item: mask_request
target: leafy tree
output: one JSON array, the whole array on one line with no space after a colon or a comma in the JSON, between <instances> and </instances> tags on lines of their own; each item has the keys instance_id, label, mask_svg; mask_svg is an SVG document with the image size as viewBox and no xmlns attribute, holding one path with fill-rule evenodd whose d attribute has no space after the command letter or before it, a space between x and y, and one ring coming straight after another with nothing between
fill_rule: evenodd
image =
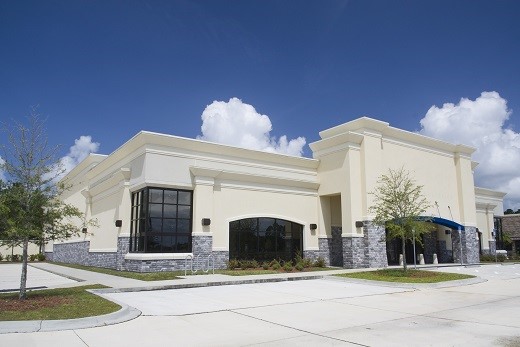
<instances>
[{"instance_id":1,"label":"leafy tree","mask_svg":"<svg viewBox=\"0 0 520 347\"><path fill-rule=\"evenodd\" d=\"M396 170L390 169L388 173L383 175L379 178L377 187L370 194L374 196L374 205L369 208L369 211L375 215L373 223L379 226L386 228L388 232L387 236L390 240L398 238L402 240L403 270L407 271L406 256L406 241L415 238L418 243L422 244L422 235L430 231L432 227L422 215L431 206L422 195L422 190L423 186L417 185L414 180L410 177L410 173L403 168Z\"/></svg>"},{"instance_id":2,"label":"leafy tree","mask_svg":"<svg viewBox=\"0 0 520 347\"><path fill-rule=\"evenodd\" d=\"M520 214L520 210L519 208L516 212L510 208L509 208L505 211L504 212L505 215L512 214Z\"/></svg>"},{"instance_id":3,"label":"leafy tree","mask_svg":"<svg viewBox=\"0 0 520 347\"><path fill-rule=\"evenodd\" d=\"M59 197L65 190L64 184L56 183L62 172L60 161L56 159L57 147L49 148L43 123L33 109L28 119L28 126L14 121L10 124L4 126L2 130L6 133L8 143L2 145L4 161L0 165L0 169L4 171L7 182L2 183L0 191L0 220L2 220L0 227L0 243L23 247L22 262L22 268L19 299L26 299L28 245L31 240L41 244L51 240L59 240L78 234L79 230L78 224L92 224L84 221L84 215L75 207L64 203Z\"/></svg>"}]
</instances>

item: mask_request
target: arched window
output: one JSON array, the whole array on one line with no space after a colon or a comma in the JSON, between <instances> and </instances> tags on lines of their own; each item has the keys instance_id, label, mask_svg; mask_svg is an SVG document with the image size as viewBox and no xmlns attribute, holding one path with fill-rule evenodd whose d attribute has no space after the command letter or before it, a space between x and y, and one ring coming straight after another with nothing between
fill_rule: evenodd
<instances>
[{"instance_id":1,"label":"arched window","mask_svg":"<svg viewBox=\"0 0 520 347\"><path fill-rule=\"evenodd\" d=\"M230 259L254 259L258 261L267 261L275 259L290 260L294 259L297 253L302 253L303 231L303 226L286 220L272 218L261 217L257 218L248 218L230 222L229 231L229 243Z\"/></svg>"}]
</instances>

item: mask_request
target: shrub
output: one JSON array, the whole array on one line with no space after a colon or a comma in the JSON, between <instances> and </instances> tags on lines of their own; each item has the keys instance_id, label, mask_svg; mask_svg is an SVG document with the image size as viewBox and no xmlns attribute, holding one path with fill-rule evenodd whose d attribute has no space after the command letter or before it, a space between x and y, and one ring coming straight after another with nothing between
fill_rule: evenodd
<instances>
[{"instance_id":1,"label":"shrub","mask_svg":"<svg viewBox=\"0 0 520 347\"><path fill-rule=\"evenodd\" d=\"M279 270L281 267L281 265L278 260L275 260L271 262L271 267L275 270Z\"/></svg>"},{"instance_id":2,"label":"shrub","mask_svg":"<svg viewBox=\"0 0 520 347\"><path fill-rule=\"evenodd\" d=\"M323 257L319 257L315 260L314 265L315 267L319 267L321 268L325 267L325 259Z\"/></svg>"},{"instance_id":3,"label":"shrub","mask_svg":"<svg viewBox=\"0 0 520 347\"><path fill-rule=\"evenodd\" d=\"M481 255L480 256L480 261L495 261L495 259L494 255L488 254L483 254Z\"/></svg>"},{"instance_id":4,"label":"shrub","mask_svg":"<svg viewBox=\"0 0 520 347\"><path fill-rule=\"evenodd\" d=\"M3 256L0 252L0 261L4 260L3 259Z\"/></svg>"},{"instance_id":5,"label":"shrub","mask_svg":"<svg viewBox=\"0 0 520 347\"><path fill-rule=\"evenodd\" d=\"M7 262L8 262L12 261L12 257L9 253L5 258Z\"/></svg>"},{"instance_id":6,"label":"shrub","mask_svg":"<svg viewBox=\"0 0 520 347\"><path fill-rule=\"evenodd\" d=\"M305 268L309 268L313 266L313 260L309 258L304 258L303 261L303 265Z\"/></svg>"},{"instance_id":7,"label":"shrub","mask_svg":"<svg viewBox=\"0 0 520 347\"><path fill-rule=\"evenodd\" d=\"M240 265L240 268L243 269L252 269L258 267L258 262L255 260L241 260L239 261Z\"/></svg>"},{"instance_id":8,"label":"shrub","mask_svg":"<svg viewBox=\"0 0 520 347\"><path fill-rule=\"evenodd\" d=\"M268 270L270 266L271 265L267 262L265 260L262 264L262 268L265 270Z\"/></svg>"},{"instance_id":9,"label":"shrub","mask_svg":"<svg viewBox=\"0 0 520 347\"><path fill-rule=\"evenodd\" d=\"M287 261L285 262L283 267L284 271L289 272L291 272L293 269L292 261Z\"/></svg>"},{"instance_id":10,"label":"shrub","mask_svg":"<svg viewBox=\"0 0 520 347\"><path fill-rule=\"evenodd\" d=\"M38 253L37 256L37 260L40 261L45 261L46 259L45 254L41 253Z\"/></svg>"},{"instance_id":11,"label":"shrub","mask_svg":"<svg viewBox=\"0 0 520 347\"><path fill-rule=\"evenodd\" d=\"M11 260L13 262L17 262L21 261L21 256L17 254L13 254L15 255L12 255Z\"/></svg>"},{"instance_id":12,"label":"shrub","mask_svg":"<svg viewBox=\"0 0 520 347\"><path fill-rule=\"evenodd\" d=\"M233 270L239 267L240 265L239 261L236 259L230 259L227 263L227 267L229 270Z\"/></svg>"},{"instance_id":13,"label":"shrub","mask_svg":"<svg viewBox=\"0 0 520 347\"><path fill-rule=\"evenodd\" d=\"M305 267L303 261L299 262L295 265L295 267L298 271L302 271Z\"/></svg>"},{"instance_id":14,"label":"shrub","mask_svg":"<svg viewBox=\"0 0 520 347\"><path fill-rule=\"evenodd\" d=\"M507 257L503 254L497 254L496 256L493 254L484 254L480 255L480 261L491 262L495 262L495 261L499 262L503 262L507 260Z\"/></svg>"},{"instance_id":15,"label":"shrub","mask_svg":"<svg viewBox=\"0 0 520 347\"><path fill-rule=\"evenodd\" d=\"M29 256L29 260L31 261L35 261L37 259L37 255L36 254L32 254Z\"/></svg>"},{"instance_id":16,"label":"shrub","mask_svg":"<svg viewBox=\"0 0 520 347\"><path fill-rule=\"evenodd\" d=\"M300 252L301 251L297 251L295 257L295 262L296 264L302 262L303 260L303 258Z\"/></svg>"}]
</instances>

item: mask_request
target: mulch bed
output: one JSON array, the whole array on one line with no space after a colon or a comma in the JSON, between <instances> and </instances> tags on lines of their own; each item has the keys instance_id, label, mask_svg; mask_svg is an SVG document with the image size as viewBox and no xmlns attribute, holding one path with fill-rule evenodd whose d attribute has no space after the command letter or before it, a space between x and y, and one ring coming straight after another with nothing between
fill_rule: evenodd
<instances>
[{"instance_id":1,"label":"mulch bed","mask_svg":"<svg viewBox=\"0 0 520 347\"><path fill-rule=\"evenodd\" d=\"M68 304L72 303L75 300L71 297L64 296L34 296L24 300L19 300L18 297L8 298L4 298L0 299L0 312L5 311L19 311L36 310L49 307L53 307L61 305Z\"/></svg>"}]
</instances>

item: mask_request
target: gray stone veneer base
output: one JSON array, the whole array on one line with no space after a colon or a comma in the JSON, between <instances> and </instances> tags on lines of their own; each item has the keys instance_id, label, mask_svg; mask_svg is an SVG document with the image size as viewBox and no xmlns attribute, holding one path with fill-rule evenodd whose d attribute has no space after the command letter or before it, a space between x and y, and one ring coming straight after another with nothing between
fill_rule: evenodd
<instances>
[{"instance_id":1,"label":"gray stone veneer base","mask_svg":"<svg viewBox=\"0 0 520 347\"><path fill-rule=\"evenodd\" d=\"M366 249L365 244L365 237L342 237L343 253L343 261L344 259L343 268L364 268L368 267L367 258L365 252Z\"/></svg>"},{"instance_id":2,"label":"gray stone veneer base","mask_svg":"<svg viewBox=\"0 0 520 347\"><path fill-rule=\"evenodd\" d=\"M466 257L465 261L468 263L479 263L480 259L479 254L479 241L477 237L477 227L465 227L466 245Z\"/></svg>"},{"instance_id":3,"label":"gray stone veneer base","mask_svg":"<svg viewBox=\"0 0 520 347\"><path fill-rule=\"evenodd\" d=\"M386 251L386 237L385 228L375 225L369 221L363 221L364 226L363 229L365 242L364 243L366 250L365 249L366 258L365 263L368 263L368 267L373 268L383 268L388 266L388 259Z\"/></svg>"},{"instance_id":4,"label":"gray stone veneer base","mask_svg":"<svg viewBox=\"0 0 520 347\"><path fill-rule=\"evenodd\" d=\"M324 237L326 238L320 238L318 239L319 247L319 256L323 258L327 267L331 265L330 260L330 246L331 242L329 240L331 239Z\"/></svg>"},{"instance_id":5,"label":"gray stone veneer base","mask_svg":"<svg viewBox=\"0 0 520 347\"><path fill-rule=\"evenodd\" d=\"M316 250L304 250L303 253L303 257L307 259L310 259L314 261L319 257L320 257L321 252Z\"/></svg>"},{"instance_id":6,"label":"gray stone veneer base","mask_svg":"<svg viewBox=\"0 0 520 347\"><path fill-rule=\"evenodd\" d=\"M212 251L212 236L206 236L194 235L192 239L193 260L179 259L143 260L126 260L125 256L129 251L129 237L119 237L117 244L117 252L89 252L90 245L90 241L82 241L53 245L53 252L46 252L47 259L57 262L69 263L137 272L153 272L183 270L186 268L201 271L213 268L218 269L226 269L229 256L229 251Z\"/></svg>"},{"instance_id":7,"label":"gray stone veneer base","mask_svg":"<svg viewBox=\"0 0 520 347\"><path fill-rule=\"evenodd\" d=\"M437 253L439 263L452 263L453 261L453 255L452 251L447 249L446 242L447 241L442 240L438 240L437 243L438 255Z\"/></svg>"},{"instance_id":8,"label":"gray stone veneer base","mask_svg":"<svg viewBox=\"0 0 520 347\"><path fill-rule=\"evenodd\" d=\"M458 230L454 230L451 234L453 243L453 255L454 263L461 263L461 243L462 245L462 263L479 263L479 249L478 240L476 237L477 232L475 227L468 227L461 231L460 237Z\"/></svg>"},{"instance_id":9,"label":"gray stone veneer base","mask_svg":"<svg viewBox=\"0 0 520 347\"><path fill-rule=\"evenodd\" d=\"M342 232L342 228L337 226L331 228L331 236L333 236L329 239L330 245L330 265L333 266L339 266L339 267L343 266L343 253Z\"/></svg>"},{"instance_id":10,"label":"gray stone veneer base","mask_svg":"<svg viewBox=\"0 0 520 347\"><path fill-rule=\"evenodd\" d=\"M77 264L89 266L117 269L117 260L116 262L117 253L113 252L89 252L90 241L81 241L72 243L56 244L53 246L52 261L57 262Z\"/></svg>"},{"instance_id":11,"label":"gray stone veneer base","mask_svg":"<svg viewBox=\"0 0 520 347\"><path fill-rule=\"evenodd\" d=\"M496 254L496 241L492 240L490 240L489 242L488 240L489 246L489 254L494 255Z\"/></svg>"}]
</instances>

